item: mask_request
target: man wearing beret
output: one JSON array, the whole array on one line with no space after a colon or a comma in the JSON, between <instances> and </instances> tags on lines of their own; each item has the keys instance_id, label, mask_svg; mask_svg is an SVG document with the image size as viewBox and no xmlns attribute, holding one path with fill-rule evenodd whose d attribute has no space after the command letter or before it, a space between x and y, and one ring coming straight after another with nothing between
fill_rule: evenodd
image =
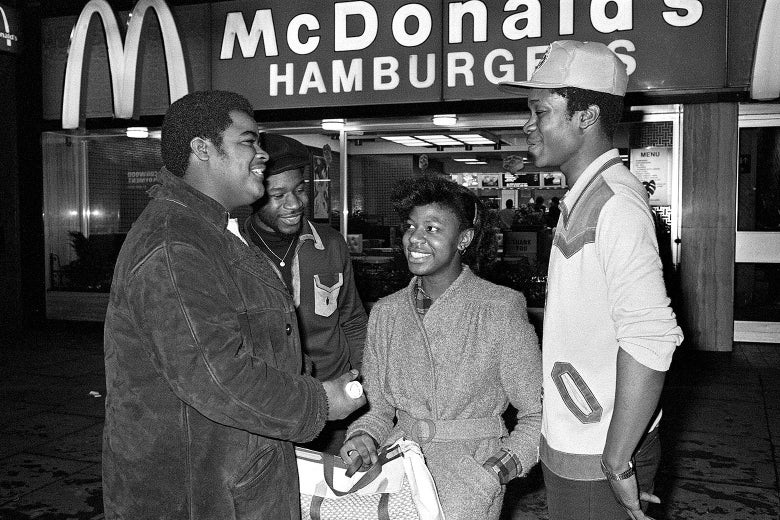
<instances>
[{"instance_id":1,"label":"man wearing beret","mask_svg":"<svg viewBox=\"0 0 780 520\"><path fill-rule=\"evenodd\" d=\"M628 79L625 65L605 44L567 40L553 42L528 81L503 83L501 89L527 97L530 117L522 129L527 136L528 151L537 167L559 167L570 187L562 202L550 257L543 334L543 418L540 454L551 520L643 520L648 501L657 502L652 485L659 462L658 426L660 419L659 398L674 351L683 338L665 290L655 233L646 191L640 182L624 165L611 140L621 116Z\"/></svg>"},{"instance_id":2,"label":"man wearing beret","mask_svg":"<svg viewBox=\"0 0 780 520\"><path fill-rule=\"evenodd\" d=\"M344 238L328 225L315 224L304 217L309 201L305 172L311 165L312 158L307 147L296 140L282 135L263 134L263 146L269 155L265 173L265 195L252 205L253 213L246 221L242 229L243 235L257 248L287 286L293 298L297 312L303 348L311 375L324 382L354 369L360 370L367 323L367 316L356 289L349 252ZM342 443L346 425L335 422L328 425L315 442L307 446L315 449L337 453Z\"/></svg>"}]
</instances>

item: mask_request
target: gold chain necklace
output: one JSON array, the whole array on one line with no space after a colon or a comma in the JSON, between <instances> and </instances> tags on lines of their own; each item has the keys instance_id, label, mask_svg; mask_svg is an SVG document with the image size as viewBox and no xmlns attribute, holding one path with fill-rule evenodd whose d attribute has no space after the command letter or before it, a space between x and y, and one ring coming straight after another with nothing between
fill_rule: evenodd
<instances>
[{"instance_id":1,"label":"gold chain necklace","mask_svg":"<svg viewBox=\"0 0 780 520\"><path fill-rule=\"evenodd\" d=\"M255 234L261 241L266 248L273 256L279 260L279 266L283 268L286 264L285 261L286 257L290 250L293 242L295 242L295 238L292 239L283 257L279 257L268 245L264 240L260 234L254 227L254 222L251 222Z\"/></svg>"}]
</instances>

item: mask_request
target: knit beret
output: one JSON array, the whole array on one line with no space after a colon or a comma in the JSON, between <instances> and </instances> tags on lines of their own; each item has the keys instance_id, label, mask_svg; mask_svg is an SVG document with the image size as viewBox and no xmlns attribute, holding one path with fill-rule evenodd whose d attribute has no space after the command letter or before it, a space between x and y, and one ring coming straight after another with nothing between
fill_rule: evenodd
<instances>
[{"instance_id":1,"label":"knit beret","mask_svg":"<svg viewBox=\"0 0 780 520\"><path fill-rule=\"evenodd\" d=\"M310 164L311 159L309 149L297 140L278 134L264 133L262 136L262 142L261 147L269 154L269 160L267 161L264 176L267 177L287 171L304 167Z\"/></svg>"}]
</instances>

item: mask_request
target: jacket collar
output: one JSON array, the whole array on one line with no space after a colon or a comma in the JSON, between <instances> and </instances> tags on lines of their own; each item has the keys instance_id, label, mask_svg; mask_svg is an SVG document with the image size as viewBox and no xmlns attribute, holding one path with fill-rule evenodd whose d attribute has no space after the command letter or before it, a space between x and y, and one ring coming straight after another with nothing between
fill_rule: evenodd
<instances>
[{"instance_id":1,"label":"jacket collar","mask_svg":"<svg viewBox=\"0 0 780 520\"><path fill-rule=\"evenodd\" d=\"M325 250L324 244L319 234L313 225L309 220L305 220L302 227L301 232L299 236L299 243L303 244L302 243L307 240L312 240L314 245L315 249L321 250Z\"/></svg>"},{"instance_id":2,"label":"jacket collar","mask_svg":"<svg viewBox=\"0 0 780 520\"><path fill-rule=\"evenodd\" d=\"M158 200L166 200L189 208L201 215L205 220L222 229L226 228L230 214L220 203L193 187L182 178L172 174L166 168L162 168L157 176L158 184L154 185L148 192L151 197Z\"/></svg>"},{"instance_id":3,"label":"jacket collar","mask_svg":"<svg viewBox=\"0 0 780 520\"><path fill-rule=\"evenodd\" d=\"M442 294L436 301L437 302L446 299L457 298L461 288L465 285L469 284L472 279L476 277L476 276L467 264L462 264L461 268L461 272L457 278L452 283ZM413 276L407 286L408 294L414 305L416 296L415 291L415 287L419 279L421 281L419 276Z\"/></svg>"}]
</instances>

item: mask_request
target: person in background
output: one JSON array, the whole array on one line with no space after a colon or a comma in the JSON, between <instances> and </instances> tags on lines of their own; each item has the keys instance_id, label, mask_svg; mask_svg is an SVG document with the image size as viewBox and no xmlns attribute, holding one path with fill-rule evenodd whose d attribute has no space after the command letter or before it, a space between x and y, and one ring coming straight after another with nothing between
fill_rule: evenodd
<instances>
[{"instance_id":1,"label":"person in background","mask_svg":"<svg viewBox=\"0 0 780 520\"><path fill-rule=\"evenodd\" d=\"M342 419L366 402L348 397L344 386L358 375L355 371L325 383L301 374L301 351L294 305L282 282L240 237L236 221L230 218L230 211L255 201L264 194L263 177L267 155L258 142L258 130L250 103L235 92L200 91L186 95L171 105L163 121L161 147L164 166L150 194L152 199L129 231L116 263L105 323L106 404L102 462L105 518L111 519L299 519L300 511L296 460L292 443L314 439L328 419Z\"/></svg>"},{"instance_id":2,"label":"person in background","mask_svg":"<svg viewBox=\"0 0 780 520\"><path fill-rule=\"evenodd\" d=\"M551 519L645 519L646 503L659 501L652 493L654 477L660 460L658 402L674 350L684 339L666 294L647 192L637 178L625 167L611 142L622 111L628 79L625 66L607 46L597 42L553 41L529 80L500 84L503 89L527 97L530 118L524 125L530 155L537 167L559 167L571 188L561 202L563 216L555 232L549 267L543 334L544 411L540 452Z\"/></svg>"},{"instance_id":3,"label":"person in background","mask_svg":"<svg viewBox=\"0 0 780 520\"><path fill-rule=\"evenodd\" d=\"M370 314L363 368L370 410L351 424L340 455L349 466L348 474L377 461L377 447L390 444L403 436L419 443L439 492L442 508L448 520L499 518L506 484L512 479L525 474L536 464L541 418L541 356L536 335L528 320L523 294L485 281L472 271L495 242L492 227L486 227L487 210L470 190L442 177L423 177L399 183L391 199L405 226L402 243L409 269L415 276L407 287L378 301ZM517 410L517 424L509 434L501 416L510 402Z\"/></svg>"},{"instance_id":4,"label":"person in background","mask_svg":"<svg viewBox=\"0 0 780 520\"><path fill-rule=\"evenodd\" d=\"M537 196L534 201L533 207L534 211L541 213L543 215L546 213L547 209L544 203L544 198L541 196Z\"/></svg>"},{"instance_id":5,"label":"person in background","mask_svg":"<svg viewBox=\"0 0 780 520\"><path fill-rule=\"evenodd\" d=\"M507 231L511 229L514 219L515 219L516 211L514 207L514 203L512 199L507 199L505 203L505 208L498 211L499 224L502 231Z\"/></svg>"},{"instance_id":6,"label":"person in background","mask_svg":"<svg viewBox=\"0 0 780 520\"><path fill-rule=\"evenodd\" d=\"M312 159L307 147L296 140L282 135L262 134L263 147L269 155L265 173L265 194L252 205L253 213L244 223L242 231L245 238L252 243L289 290L296 308L303 350L306 356L308 373L323 381L338 377L353 369L360 370L368 318L356 288L349 251L342 235L328 225L312 223L304 217L309 201L305 170L311 165ZM316 450L337 453L343 442L347 424L334 422L328 424L315 441L306 446Z\"/></svg>"},{"instance_id":7,"label":"person in background","mask_svg":"<svg viewBox=\"0 0 780 520\"><path fill-rule=\"evenodd\" d=\"M548 228L553 228L557 227L558 221L561 213L559 205L560 199L557 197L552 197L550 201L550 206L545 216L545 222Z\"/></svg>"}]
</instances>

